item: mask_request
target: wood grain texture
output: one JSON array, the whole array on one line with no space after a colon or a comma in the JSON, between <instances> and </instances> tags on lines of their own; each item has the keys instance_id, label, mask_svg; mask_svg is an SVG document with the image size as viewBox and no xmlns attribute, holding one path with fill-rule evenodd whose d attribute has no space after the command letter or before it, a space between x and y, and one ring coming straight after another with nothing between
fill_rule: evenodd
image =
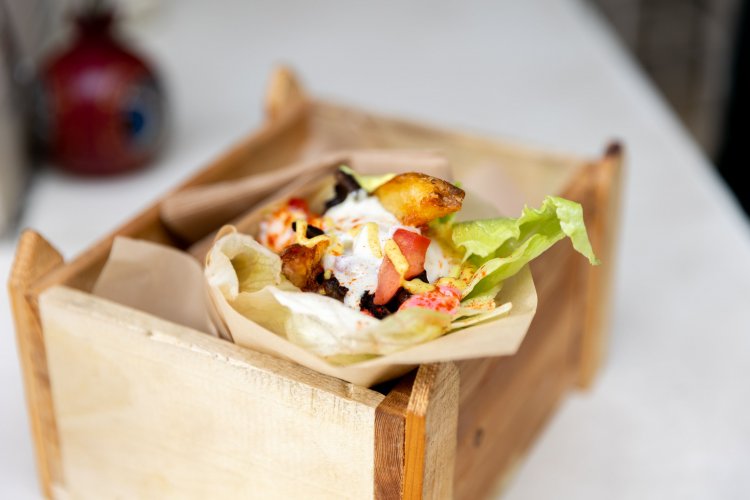
<instances>
[{"instance_id":1,"label":"wood grain texture","mask_svg":"<svg viewBox=\"0 0 750 500\"><path fill-rule=\"evenodd\" d=\"M278 120L291 109L299 105L307 100L303 87L296 74L289 68L285 66L279 66L274 69L269 80L266 90L266 94L264 98L264 105L266 117L272 121Z\"/></svg>"},{"instance_id":2,"label":"wood grain texture","mask_svg":"<svg viewBox=\"0 0 750 500\"><path fill-rule=\"evenodd\" d=\"M607 335L611 313L617 242L619 234L624 152L621 145L613 143L607 150L603 158L596 166L591 174L590 187L583 205L588 208L586 214L591 233L591 242L602 262L601 266L587 268L587 288L586 309L584 315L584 330L581 342L581 353L577 384L582 388L589 388L593 383L605 357L608 336Z\"/></svg>"},{"instance_id":3,"label":"wood grain texture","mask_svg":"<svg viewBox=\"0 0 750 500\"><path fill-rule=\"evenodd\" d=\"M375 412L384 395L324 376L300 366L244 349L197 332L66 287L55 287L41 295L40 304L64 468L66 494L73 498L373 498Z\"/></svg>"},{"instance_id":4,"label":"wood grain texture","mask_svg":"<svg viewBox=\"0 0 750 500\"><path fill-rule=\"evenodd\" d=\"M455 364L451 363L424 364L419 367L410 395L407 410L405 445L404 499L445 499L453 497L453 472L456 456L456 431L458 412L459 380L458 371Z\"/></svg>"},{"instance_id":5,"label":"wood grain texture","mask_svg":"<svg viewBox=\"0 0 750 500\"><path fill-rule=\"evenodd\" d=\"M394 500L402 498L404 484L406 421L407 410L415 373L404 376L401 380L385 397L376 410L374 451L375 461L374 495L377 500Z\"/></svg>"},{"instance_id":6,"label":"wood grain texture","mask_svg":"<svg viewBox=\"0 0 750 500\"><path fill-rule=\"evenodd\" d=\"M32 284L40 277L63 264L63 257L44 238L34 231L27 230L21 236L10 275L8 286L15 326L18 351L22 370L27 406L32 434L40 484L45 497L50 498L62 479L61 462L58 435L54 416L46 354L41 326L33 302L29 300L27 293Z\"/></svg>"},{"instance_id":7,"label":"wood grain texture","mask_svg":"<svg viewBox=\"0 0 750 500\"><path fill-rule=\"evenodd\" d=\"M18 254L36 256L14 268L11 290L42 482L48 495L61 482L64 462L68 492L81 497L125 497L245 496L278 488L287 497L331 497L327 484L350 485L360 498L460 498L482 498L507 479L565 392L575 385L589 386L601 364L614 265L622 155L615 147L599 163L377 115L321 101L309 101L293 73L277 73L265 101L269 120L263 127L173 191L235 180L339 149L366 148L414 148L444 152L466 187L511 214L524 202L536 204L548 193L560 193L583 202L594 248L605 264L595 270L565 244L558 244L533 265L540 309L517 356L421 366L414 380L401 381L386 397L131 311L64 288L57 288L42 299L49 312L43 331L49 342L50 370L48 377L37 307L37 295L55 284L65 284L85 291L91 288L117 234L185 247L160 221L160 203L156 203L66 265L46 243L24 236ZM498 172L518 196L484 181L487 174ZM48 385L51 377L62 453L50 429L56 429Z\"/></svg>"},{"instance_id":8,"label":"wood grain texture","mask_svg":"<svg viewBox=\"0 0 750 500\"><path fill-rule=\"evenodd\" d=\"M512 214L519 212L525 202L536 206L547 194L560 192L570 183L585 162L581 157L520 146L516 144L474 134L468 134L402 119L367 112L321 100L312 100L311 105L311 118L310 137L305 150L318 154L329 150L361 148L400 148L434 150L445 156L454 168L456 176L468 190L489 201L494 201ZM505 189L500 185L485 182L489 173L496 179L499 173L512 189ZM498 199L498 193L514 198L510 200Z\"/></svg>"},{"instance_id":9,"label":"wood grain texture","mask_svg":"<svg viewBox=\"0 0 750 500\"><path fill-rule=\"evenodd\" d=\"M456 499L484 498L503 486L564 394L580 381L581 367L590 362L589 355L600 359L600 352L593 353L584 349L585 342L605 336L603 324L592 330L587 318L592 306L591 285L591 268L586 260L576 253L568 243L557 244L532 264L539 301L538 313L518 353L509 358L471 360L457 363L462 377L458 432L458 457L456 469ZM591 195L596 193L602 178L610 180L612 172L605 170L606 158L602 161L585 165L561 195L583 203L593 243L597 253L611 265L611 255L603 244L606 237L600 232L613 222Z\"/></svg>"},{"instance_id":10,"label":"wood grain texture","mask_svg":"<svg viewBox=\"0 0 750 500\"><path fill-rule=\"evenodd\" d=\"M553 412L559 400L572 385L576 371L575 358L575 308L568 302L558 300L557 294L575 296L576 284L571 275L559 275L557 284L539 291L539 307L545 314L537 315L519 351L513 356L462 361L457 363L461 377L455 499L482 499L493 493L501 483L509 478L542 426ZM556 262L562 266L575 266L572 258Z\"/></svg>"}]
</instances>

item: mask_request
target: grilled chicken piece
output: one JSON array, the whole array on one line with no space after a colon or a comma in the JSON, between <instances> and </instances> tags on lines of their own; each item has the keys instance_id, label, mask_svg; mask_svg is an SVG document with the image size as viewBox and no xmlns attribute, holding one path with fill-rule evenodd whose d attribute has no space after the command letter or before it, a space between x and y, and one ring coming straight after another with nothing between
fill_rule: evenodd
<instances>
[{"instance_id":1,"label":"grilled chicken piece","mask_svg":"<svg viewBox=\"0 0 750 500\"><path fill-rule=\"evenodd\" d=\"M322 241L310 248L300 244L293 244L285 248L280 255L282 263L282 272L286 278L296 286L304 291L308 291L317 290L318 286L316 278L323 270L321 262L325 251L329 243L328 241Z\"/></svg>"},{"instance_id":2,"label":"grilled chicken piece","mask_svg":"<svg viewBox=\"0 0 750 500\"><path fill-rule=\"evenodd\" d=\"M396 176L376 189L374 193L385 208L396 216L402 224L418 227L426 224L435 219L460 210L465 193L461 189L446 181L423 174L417 173L405 173Z\"/></svg>"}]
</instances>

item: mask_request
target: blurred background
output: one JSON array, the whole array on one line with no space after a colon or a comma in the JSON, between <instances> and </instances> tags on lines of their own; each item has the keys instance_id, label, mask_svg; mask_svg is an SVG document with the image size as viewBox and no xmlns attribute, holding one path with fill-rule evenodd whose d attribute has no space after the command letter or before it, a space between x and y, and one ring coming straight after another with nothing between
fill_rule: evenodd
<instances>
[{"instance_id":1,"label":"blurred background","mask_svg":"<svg viewBox=\"0 0 750 500\"><path fill-rule=\"evenodd\" d=\"M742 180L750 155L743 146L746 127L750 127L749 93L750 89L750 12L745 1L737 0L650 0L591 0L602 13L628 51L635 57L695 140L716 166L743 206L746 212L750 214L750 185Z\"/></svg>"},{"instance_id":2,"label":"blurred background","mask_svg":"<svg viewBox=\"0 0 750 500\"><path fill-rule=\"evenodd\" d=\"M506 491L507 498L750 498L747 465L750 461L750 344L747 299L750 294L750 227L741 206L750 211L750 185L742 179L750 159L743 145L750 108L750 6L739 0L582 0L361 2L281 0L115 0L110 1L0 0L0 281L6 282L19 232L25 227L37 229L69 259L259 126L265 85L272 68L281 62L295 68L310 93L368 109L594 158L613 137L623 141L628 155L610 353L600 379L591 392L571 395L545 429ZM3 287L0 296L0 498L38 498L38 491L9 310Z\"/></svg>"},{"instance_id":3,"label":"blurred background","mask_svg":"<svg viewBox=\"0 0 750 500\"><path fill-rule=\"evenodd\" d=\"M60 108L45 91L49 91L51 76L45 72L83 33L90 34L95 28L82 26L81 18L92 12L116 13L118 21L111 26L123 50L130 51L142 44L149 45L148 25L166 16L177 17L174 4L157 0L2 0L0 15L0 167L1 190L0 211L0 230L11 230L23 204L24 193L36 165L47 161L77 173L103 175L136 169L151 162L162 145L166 131L168 89L158 89L159 96L142 96L150 90L132 90L131 100L152 101L133 104L142 107L139 126L149 126L153 151L137 152L134 143L110 149L97 167L76 165L75 147L83 148L78 154L91 156L94 145L76 146L76 136L62 132L60 128L79 126L75 118L61 117ZM748 62L750 58L748 10L740 0L681 1L677 0L586 0L600 14L624 47L636 60L708 158L712 161L746 210L750 210L750 188L742 179L742 172L749 159L742 145L748 110ZM110 119L127 123L128 101L114 104L118 111ZM85 77L86 61L79 66L71 67L67 78ZM126 77L112 86L119 88L142 85ZM170 64L157 59L147 70L154 71L152 87L160 64ZM135 53L148 65L152 53ZM49 137L56 119L60 121L55 130L63 137ZM133 123L121 124L128 132L132 135ZM217 19L221 16L222 8L219 2L216 12ZM118 54L110 54L116 65Z\"/></svg>"},{"instance_id":4,"label":"blurred background","mask_svg":"<svg viewBox=\"0 0 750 500\"><path fill-rule=\"evenodd\" d=\"M167 132L167 105L170 89L162 88L157 76L161 65L171 64L157 53L159 40L150 36L149 25L179 19L174 3L156 0L3 0L0 9L0 99L0 232L12 230L23 206L24 194L36 166L50 162L77 174L104 175L137 169L151 163L163 146ZM748 112L748 71L750 56L748 10L741 0L680 1L676 0L583 0L592 6L647 75L698 145L722 175L746 211L750 211L750 188L741 176L749 157L742 145ZM75 79L85 80L88 63L84 57L61 64L58 72L49 73L50 67L74 52L85 52L97 28L81 19L94 13L117 16L110 29L121 50L146 64L148 83L143 76L128 80L127 71L121 73L122 80L103 87L108 94L130 87L130 95L111 105L114 111L103 123L118 122L125 144L110 148L98 162L82 166L75 156L91 157L96 145L86 144L65 129L78 128L87 118L64 115L59 100L75 94ZM156 57L148 51L139 52L142 46L157 44ZM52 89L52 81L61 76L69 81ZM217 21L224 7L232 7L231 2L217 4ZM116 65L121 54L103 55ZM133 127L141 127L138 142Z\"/></svg>"}]
</instances>

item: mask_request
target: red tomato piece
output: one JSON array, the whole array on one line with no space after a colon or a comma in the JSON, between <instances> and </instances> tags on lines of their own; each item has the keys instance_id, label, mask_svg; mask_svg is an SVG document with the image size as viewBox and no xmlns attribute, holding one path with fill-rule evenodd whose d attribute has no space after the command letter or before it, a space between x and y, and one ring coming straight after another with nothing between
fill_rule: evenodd
<instances>
[{"instance_id":1,"label":"red tomato piece","mask_svg":"<svg viewBox=\"0 0 750 500\"><path fill-rule=\"evenodd\" d=\"M412 307L420 307L450 314L454 314L460 306L461 292L457 288L450 285L442 285L429 292L411 296L400 306L399 310L406 309Z\"/></svg>"},{"instance_id":2,"label":"red tomato piece","mask_svg":"<svg viewBox=\"0 0 750 500\"><path fill-rule=\"evenodd\" d=\"M299 198L290 198L287 204L290 208L297 209L309 214L309 207L307 201L303 199Z\"/></svg>"},{"instance_id":3,"label":"red tomato piece","mask_svg":"<svg viewBox=\"0 0 750 500\"><path fill-rule=\"evenodd\" d=\"M385 305L396 293L401 285L401 277L389 258L387 256L383 258L379 271L377 288L373 300L374 305Z\"/></svg>"},{"instance_id":4,"label":"red tomato piece","mask_svg":"<svg viewBox=\"0 0 750 500\"><path fill-rule=\"evenodd\" d=\"M399 229L393 234L393 239L410 265L404 276L405 279L410 279L420 274L424 271L424 265L426 252L432 240L417 233L403 229Z\"/></svg>"}]
</instances>

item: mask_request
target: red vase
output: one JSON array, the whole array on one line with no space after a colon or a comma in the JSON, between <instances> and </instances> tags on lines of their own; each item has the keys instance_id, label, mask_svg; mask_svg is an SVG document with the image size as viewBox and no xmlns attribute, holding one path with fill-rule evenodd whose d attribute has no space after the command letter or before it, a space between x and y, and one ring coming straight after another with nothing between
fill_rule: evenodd
<instances>
[{"instance_id":1,"label":"red vase","mask_svg":"<svg viewBox=\"0 0 750 500\"><path fill-rule=\"evenodd\" d=\"M111 13L98 11L81 14L75 19L76 31L72 44L61 52L52 56L41 68L40 77L37 129L51 160L69 171L84 174L116 174L136 169L148 163L157 153L161 144L165 125L165 100L155 73L144 60L121 43L112 33L113 17Z\"/></svg>"}]
</instances>

